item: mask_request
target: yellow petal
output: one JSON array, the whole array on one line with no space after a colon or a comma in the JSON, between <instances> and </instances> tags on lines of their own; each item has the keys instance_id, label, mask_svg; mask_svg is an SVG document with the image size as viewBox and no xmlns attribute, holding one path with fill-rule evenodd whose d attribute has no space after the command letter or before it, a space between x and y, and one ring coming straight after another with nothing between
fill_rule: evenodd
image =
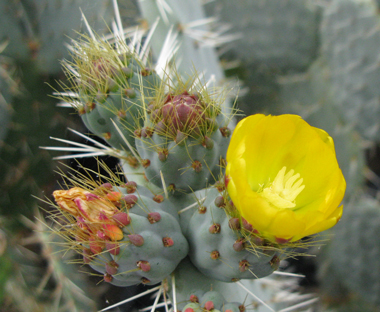
<instances>
[{"instance_id":1,"label":"yellow petal","mask_svg":"<svg viewBox=\"0 0 380 312\"><path fill-rule=\"evenodd\" d=\"M241 215L266 237L296 240L334 225L340 217L342 208L339 207L345 192L345 181L336 159L333 139L323 130L313 127L296 115L267 116L261 115L254 115L242 120L238 125L232 136L231 141L227 154L227 164L226 173L230 182L227 187L230 196Z\"/></svg>"}]
</instances>

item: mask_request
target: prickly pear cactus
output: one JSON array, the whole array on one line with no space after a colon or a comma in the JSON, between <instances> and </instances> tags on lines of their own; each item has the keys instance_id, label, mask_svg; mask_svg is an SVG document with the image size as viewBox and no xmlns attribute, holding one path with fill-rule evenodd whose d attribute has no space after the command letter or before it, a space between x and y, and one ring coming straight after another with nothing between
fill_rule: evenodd
<instances>
[{"instance_id":1,"label":"prickly pear cactus","mask_svg":"<svg viewBox=\"0 0 380 312\"><path fill-rule=\"evenodd\" d=\"M91 193L78 187L65 191L55 191L54 196L56 201L66 213L76 214L78 227L74 226L70 235L84 242L82 251L84 262L90 264L92 268L103 273L105 281L110 282L118 286L128 286L140 283L149 284L155 284L160 282L168 276L188 253L188 244L180 228L176 211L169 201L165 201L162 195L154 195L144 188L130 182L125 188L101 187ZM101 206L102 208L98 215L90 219L90 214L94 214L93 210ZM106 189L106 197L110 199L110 203L103 197ZM79 217L84 212L87 217ZM120 210L115 207L119 206Z\"/></svg>"},{"instance_id":2,"label":"prickly pear cactus","mask_svg":"<svg viewBox=\"0 0 380 312\"><path fill-rule=\"evenodd\" d=\"M331 83L334 89L335 105L346 122L353 124L364 138L378 141L380 128L378 121L379 112L378 89L376 83L380 74L377 50L380 44L379 13L376 1L369 0L365 1L351 0L347 1L333 0L324 11L321 23L321 53L325 58L329 67L329 74Z\"/></svg>"},{"instance_id":3,"label":"prickly pear cactus","mask_svg":"<svg viewBox=\"0 0 380 312\"><path fill-rule=\"evenodd\" d=\"M161 83L161 79L153 70L148 68L129 51L126 45L122 46L126 53L119 54L114 51L111 45L99 47L94 41L91 45L84 48L77 52L89 59L85 63L77 54L76 63L67 65L67 73L74 82L78 74L81 78L73 88L79 93L79 100L75 107L87 128L103 139L114 148L128 150L128 143L134 147L134 130L139 127L145 109ZM76 70L74 75L70 70L73 66ZM128 142L124 142L122 138L126 138Z\"/></svg>"},{"instance_id":4,"label":"prickly pear cactus","mask_svg":"<svg viewBox=\"0 0 380 312\"><path fill-rule=\"evenodd\" d=\"M190 296L189 301L192 301L186 305L183 309L186 312L193 312L206 310L207 311L213 310L227 312L238 312L245 308L243 304L238 303L234 302L229 302L227 303L221 294L215 291L211 291L204 293L202 297L198 298L198 297L194 295Z\"/></svg>"},{"instance_id":5,"label":"prickly pear cactus","mask_svg":"<svg viewBox=\"0 0 380 312\"><path fill-rule=\"evenodd\" d=\"M168 35L173 34L172 40L178 41L177 52L178 57L174 59L178 68L178 72L182 75L187 75L193 71L202 72L206 81L213 80L218 85L222 84L225 77L222 69L219 63L218 56L215 48L227 42L233 41L235 36L223 36L223 30L219 29L215 31L208 25L214 21L207 18L204 8L199 1L181 2L170 0L163 2L151 0L145 1L138 1L138 3L142 16L150 27L155 27L155 34L151 41L151 48L157 60L160 57L162 52L168 49Z\"/></svg>"},{"instance_id":6,"label":"prickly pear cactus","mask_svg":"<svg viewBox=\"0 0 380 312\"><path fill-rule=\"evenodd\" d=\"M355 130L355 126L344 119L340 111L335 105L337 100L331 87L330 74L329 70L324 59L321 58L314 62L307 72L302 74L283 76L279 78L280 91L279 96L281 112L297 113L314 126L319 127L329 132L335 141L335 147L338 159L344 175L347 180L347 195L354 194L360 189L364 181L364 175L365 165L363 141L359 134Z\"/></svg>"},{"instance_id":7,"label":"prickly pear cactus","mask_svg":"<svg viewBox=\"0 0 380 312\"><path fill-rule=\"evenodd\" d=\"M96 179L70 175L65 177L67 189L54 192L57 211L51 217L60 225L68 240L67 245L81 254L84 264L88 264L101 275L101 281L118 286L136 285L140 283L155 286L146 293L157 291L151 311L160 306L168 306L168 296L174 311L243 311L249 305L272 309L268 303L279 309L286 306L277 304L274 291L266 289L265 278L277 270L282 259L292 257L315 242L308 237L332 227L338 222L342 214L341 202L344 195L346 184L336 159L333 140L324 130L312 127L297 115L267 116L260 114L244 118L234 130L231 122L234 113L224 99L225 89L211 89L208 79L195 73L186 79L182 68L178 70L170 57L152 66L146 49L154 36L154 32L147 33L146 41L138 42L136 33L130 43L126 43L120 21L115 21L115 37L110 40L98 37L89 29L89 36L73 42L73 62L65 62L66 72L72 83L59 95L77 110L86 126L98 137L107 141L108 145L86 136L97 148L72 148L72 151L87 152L91 155L112 155L120 159L126 180L120 181L111 169L107 169L108 176L98 174ZM169 36L161 42L166 51L172 50L177 35L169 31ZM162 8L161 16L170 11L166 3L158 1L151 11ZM300 303L299 308L313 303L312 301ZM249 303L245 303L246 293L250 296ZM188 33L181 23L183 33Z\"/></svg>"},{"instance_id":8,"label":"prickly pear cactus","mask_svg":"<svg viewBox=\"0 0 380 312\"><path fill-rule=\"evenodd\" d=\"M5 283L3 291L3 308L14 311L71 311L83 311L95 309L96 304L94 299L85 294L91 291L84 276L73 271L73 265L65 262L70 261L75 262L75 254L69 252L63 261L60 252L60 244L65 243L63 239L48 232L49 230L44 224L39 221L34 222L26 218L21 218L25 226L24 233L12 237L12 231L9 231L9 222L5 219L1 220L4 231L1 232L8 245L0 254L2 267L9 262L8 272L9 276ZM42 218L41 214L37 213L35 217Z\"/></svg>"},{"instance_id":9,"label":"prickly pear cactus","mask_svg":"<svg viewBox=\"0 0 380 312\"><path fill-rule=\"evenodd\" d=\"M353 293L360 294L360 297L373 306L378 306L380 301L380 295L378 277L380 273L380 267L377 260L379 256L379 246L375 244L373 238L378 236L380 230L379 226L380 208L378 201L367 196L363 196L357 200L352 202L348 208L340 224L335 228L335 235L332 240L327 251L331 260L330 264L341 282ZM351 238L349 244L346 243L345 238L349 234ZM343 278L349 274L349 279ZM361 263L366 263L366 266L362 266Z\"/></svg>"},{"instance_id":10,"label":"prickly pear cactus","mask_svg":"<svg viewBox=\"0 0 380 312\"><path fill-rule=\"evenodd\" d=\"M343 196L345 184L336 160L331 138L321 130L316 130L294 114L275 117L260 115L248 117L237 126L235 137L229 125L232 116L224 114L221 106L226 104L215 96L224 92L210 93L205 85L196 84L197 77L186 82L176 75L174 80L165 74L147 82L142 70L122 70L132 64L142 62L135 51L122 43L117 43L115 51L109 51L110 58L101 57L103 66L99 66L99 57L93 59L90 51L86 52L88 64L72 66L68 63L67 68L77 81L71 90L75 106L82 115L109 108L110 78L114 83L113 90L125 90L124 84L132 85L131 79L136 75L136 90L140 90L139 113L133 116L134 110L125 110L126 114L138 121L130 128L112 123L118 134L112 143L112 152L122 160L128 147L141 165L146 181L145 186L127 177L127 182L119 181L108 168L109 177L103 183L88 179L66 177L70 189L53 192L60 213L54 219L65 224L65 236L69 238L68 246L73 246L83 256L83 261L101 274L104 281L117 286L127 286L141 283L149 285L171 283L171 304L177 309L177 299L192 300L187 288L176 287L176 277L182 284L181 270L194 270L199 278L195 283L204 293L197 296L208 304L192 302L185 310L201 308L235 310L244 305L226 302L223 297L236 285L248 291L252 284L245 284L239 280L255 280L268 276L279 268L280 260L295 254L295 248L307 246L308 241L298 242L302 237L316 233L332 226L340 217L343 208L338 206ZM321 206L321 211L304 212L297 218L292 210L280 210L297 207L296 199L305 187L301 174L308 177L307 165L297 167L300 173L286 168L293 165L299 157L312 160L315 167L328 162L331 180L307 179L306 206L320 207L320 201L313 190L330 193L326 209ZM272 157L277 157L277 165L271 170L271 178L262 172L253 193L240 182L256 178L256 172L246 168L272 166ZM95 96L95 89L106 95L105 102L98 101L90 112L82 113L81 108L88 102L86 96ZM83 50L107 51L111 47L108 42L95 42L89 37ZM309 141L316 145L300 152L303 156L288 156L294 144L305 145ZM253 218L244 206L252 206L245 198L251 196L262 218ZM292 142L279 152L269 143L278 140L281 146L289 140L288 131L293 132ZM109 109L109 118L118 118L118 109ZM135 100L126 98L123 91L122 99L131 105L136 105ZM242 296L236 296L231 302L243 302ZM269 126L277 123L285 125L283 129L278 128ZM128 141L134 137L136 149ZM259 209L274 210L269 215ZM315 156L314 148L324 151ZM95 88L87 87L90 81L94 82ZM134 73L132 77L125 77L125 72ZM218 292L209 292L214 284ZM83 43L76 43L78 51ZM101 78L90 80L98 74ZM287 228L287 223L296 225ZM94 125L93 132L99 131ZM268 153L266 158L260 153ZM297 209L305 210L303 205ZM95 68L95 75L90 71ZM299 131L292 131L295 126Z\"/></svg>"},{"instance_id":11,"label":"prickly pear cactus","mask_svg":"<svg viewBox=\"0 0 380 312\"><path fill-rule=\"evenodd\" d=\"M20 1L6 0L1 2L0 7L0 42L8 42L9 46L5 54L23 62L32 60L40 72L47 74L56 74L61 72L60 59L70 56L64 42L68 41L68 36L73 38L76 34L74 30L79 31L83 22L81 16L81 8L86 15L87 19L93 26L99 32L106 27L106 22L110 20L111 15L109 10L111 1L104 1L104 0L88 2L82 0L70 1L60 1L62 0L50 1L40 0L36 1L24 0Z\"/></svg>"},{"instance_id":12,"label":"prickly pear cactus","mask_svg":"<svg viewBox=\"0 0 380 312\"><path fill-rule=\"evenodd\" d=\"M146 177L154 184L161 187L169 187L174 194L195 191L203 188L208 184L213 184L218 178L229 141L231 131L228 127L231 118L222 113L220 100L213 98L208 92L189 94L185 86L180 86L177 90L167 93L151 102L147 119L142 129L137 130L136 146L138 152L142 159ZM165 172L165 185L162 185L161 172Z\"/></svg>"},{"instance_id":13,"label":"prickly pear cactus","mask_svg":"<svg viewBox=\"0 0 380 312\"><path fill-rule=\"evenodd\" d=\"M243 219L228 217L223 208L235 210L231 203L225 202L225 198L220 194L217 188L209 190L204 202L198 208L191 218L185 234L188 239L190 246L190 259L199 270L205 275L217 280L228 282L249 278L258 278L266 276L278 269L280 258L278 253L273 246L266 247L263 239L253 233L252 225Z\"/></svg>"},{"instance_id":14,"label":"prickly pear cactus","mask_svg":"<svg viewBox=\"0 0 380 312\"><path fill-rule=\"evenodd\" d=\"M223 0L216 3L210 3L207 7L210 15L215 16L222 21L233 26L233 31L241 35L232 46L232 52L237 56L239 60L244 60L244 67L255 65L266 66L270 68L285 70L301 70L309 65L316 56L318 47L318 37L317 33L320 11L319 7L312 1L304 0L286 0L279 2L275 0L266 0L254 1L240 0L233 2L227 0Z\"/></svg>"}]
</instances>

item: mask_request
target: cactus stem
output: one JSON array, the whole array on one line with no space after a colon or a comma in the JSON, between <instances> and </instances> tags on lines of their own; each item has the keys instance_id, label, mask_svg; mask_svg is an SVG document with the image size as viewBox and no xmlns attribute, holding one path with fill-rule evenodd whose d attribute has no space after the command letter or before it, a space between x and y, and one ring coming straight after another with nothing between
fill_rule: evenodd
<instances>
[{"instance_id":1,"label":"cactus stem","mask_svg":"<svg viewBox=\"0 0 380 312\"><path fill-rule=\"evenodd\" d=\"M120 109L117 113L117 116L121 119L125 118L127 116L126 111L121 109L121 111Z\"/></svg>"},{"instance_id":2,"label":"cactus stem","mask_svg":"<svg viewBox=\"0 0 380 312\"><path fill-rule=\"evenodd\" d=\"M128 98L133 99L136 97L136 93L134 89L128 89L124 90L124 93Z\"/></svg>"},{"instance_id":3,"label":"cactus stem","mask_svg":"<svg viewBox=\"0 0 380 312\"><path fill-rule=\"evenodd\" d=\"M134 168L138 168L139 164L139 163L138 159L133 156L129 156L125 158L125 159L130 167Z\"/></svg>"}]
</instances>

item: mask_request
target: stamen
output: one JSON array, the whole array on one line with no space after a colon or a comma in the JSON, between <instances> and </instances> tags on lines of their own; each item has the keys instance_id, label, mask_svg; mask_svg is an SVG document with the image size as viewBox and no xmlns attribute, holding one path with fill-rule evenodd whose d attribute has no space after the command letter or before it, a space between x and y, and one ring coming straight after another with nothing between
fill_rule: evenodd
<instances>
[{"instance_id":1,"label":"stamen","mask_svg":"<svg viewBox=\"0 0 380 312\"><path fill-rule=\"evenodd\" d=\"M292 168L287 174L285 165L278 173L272 183L262 189L259 193L273 205L279 208L293 208L296 206L295 201L296 198L301 192L305 187L305 185L302 185L303 179L299 173L295 174Z\"/></svg>"}]
</instances>

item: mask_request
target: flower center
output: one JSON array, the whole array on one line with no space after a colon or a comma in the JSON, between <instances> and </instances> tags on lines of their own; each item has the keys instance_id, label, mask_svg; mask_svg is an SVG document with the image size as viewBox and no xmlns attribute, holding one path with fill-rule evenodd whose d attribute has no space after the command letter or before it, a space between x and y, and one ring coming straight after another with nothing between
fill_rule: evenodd
<instances>
[{"instance_id":1,"label":"flower center","mask_svg":"<svg viewBox=\"0 0 380 312\"><path fill-rule=\"evenodd\" d=\"M287 174L285 165L278 173L272 183L262 189L261 196L268 200L270 203L279 208L293 208L296 206L295 201L296 198L301 192L306 186L301 184L303 183L303 178L301 178L299 173L295 174L292 168Z\"/></svg>"}]
</instances>

